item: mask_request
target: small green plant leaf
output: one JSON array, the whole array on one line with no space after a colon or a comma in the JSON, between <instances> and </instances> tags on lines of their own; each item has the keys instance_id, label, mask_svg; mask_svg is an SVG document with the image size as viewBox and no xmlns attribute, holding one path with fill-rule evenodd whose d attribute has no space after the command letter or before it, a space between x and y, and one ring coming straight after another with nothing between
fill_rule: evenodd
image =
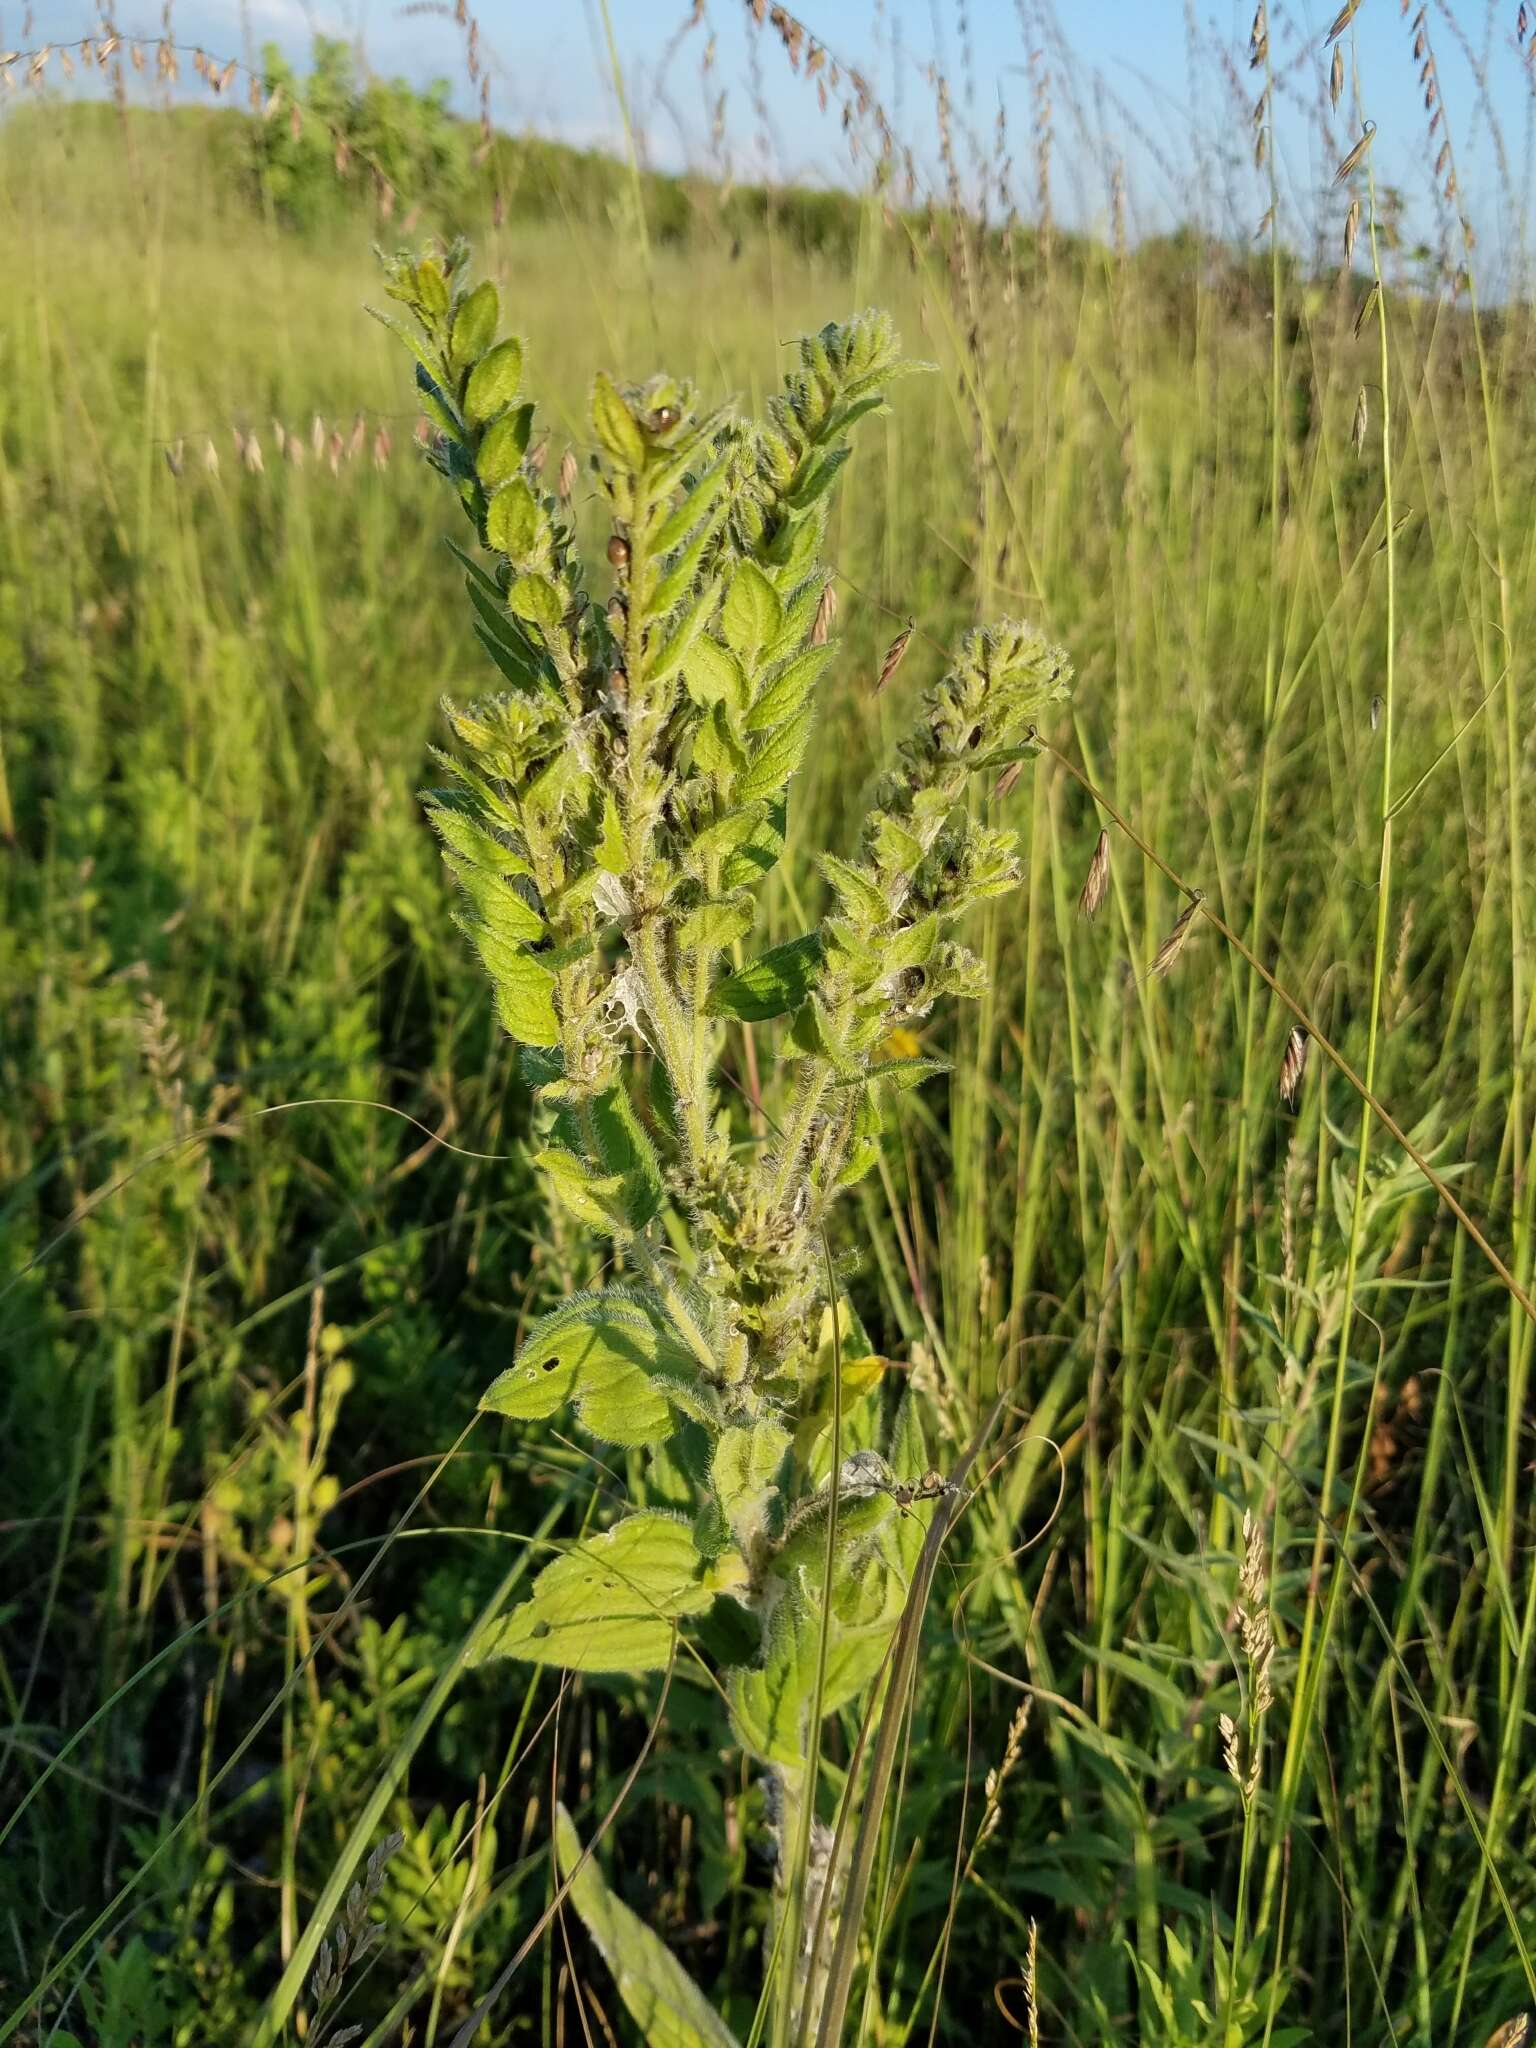
<instances>
[{"instance_id":1,"label":"small green plant leaf","mask_svg":"<svg viewBox=\"0 0 1536 2048\"><path fill-rule=\"evenodd\" d=\"M549 579L539 574L526 573L515 578L508 595L508 605L514 615L546 629L559 626L564 610L559 591Z\"/></svg>"},{"instance_id":2,"label":"small green plant leaf","mask_svg":"<svg viewBox=\"0 0 1536 2048\"><path fill-rule=\"evenodd\" d=\"M521 1420L543 1420L573 1399L583 1428L611 1444L641 1445L663 1442L675 1429L674 1409L695 1419L714 1418L719 1400L700 1378L698 1364L655 1300L639 1291L613 1290L575 1296L531 1325L511 1367L494 1381L480 1402L481 1408Z\"/></svg>"},{"instance_id":3,"label":"small green plant leaf","mask_svg":"<svg viewBox=\"0 0 1536 2048\"><path fill-rule=\"evenodd\" d=\"M455 312L452 325L451 354L455 368L461 369L477 361L492 346L499 317L499 294L493 281L485 279L460 302Z\"/></svg>"},{"instance_id":4,"label":"small green plant leaf","mask_svg":"<svg viewBox=\"0 0 1536 2048\"><path fill-rule=\"evenodd\" d=\"M526 478L517 475L491 498L487 518L487 534L490 545L516 565L524 564L533 556L544 534L547 523ZM557 594L555 620L560 615Z\"/></svg>"},{"instance_id":5,"label":"small green plant leaf","mask_svg":"<svg viewBox=\"0 0 1536 2048\"><path fill-rule=\"evenodd\" d=\"M822 962L821 936L811 933L773 948L719 983L711 993L708 1005L709 1014L751 1021L766 1021L798 1009L817 982Z\"/></svg>"},{"instance_id":6,"label":"small green plant leaf","mask_svg":"<svg viewBox=\"0 0 1536 2048\"><path fill-rule=\"evenodd\" d=\"M750 659L777 632L782 620L782 607L776 591L754 562L742 562L731 581L722 607L721 626L730 647L740 656Z\"/></svg>"},{"instance_id":7,"label":"small green plant leaf","mask_svg":"<svg viewBox=\"0 0 1536 2048\"><path fill-rule=\"evenodd\" d=\"M724 1430L716 1445L711 1467L711 1479L722 1510L733 1527L740 1527L744 1520L759 1521L774 1492L775 1477L791 1440L789 1432L770 1416L748 1427L736 1426Z\"/></svg>"},{"instance_id":8,"label":"small green plant leaf","mask_svg":"<svg viewBox=\"0 0 1536 2048\"><path fill-rule=\"evenodd\" d=\"M591 406L593 427L602 446L615 463L627 472L638 473L645 461L645 443L639 425L610 377L599 370L594 382Z\"/></svg>"},{"instance_id":9,"label":"small green plant leaf","mask_svg":"<svg viewBox=\"0 0 1536 2048\"><path fill-rule=\"evenodd\" d=\"M747 692L745 678L738 658L708 634L698 634L690 646L684 660L685 680L689 695L704 708L720 702L731 710L739 712L745 708Z\"/></svg>"},{"instance_id":10,"label":"small green plant leaf","mask_svg":"<svg viewBox=\"0 0 1536 2048\"><path fill-rule=\"evenodd\" d=\"M523 353L521 341L509 336L481 357L470 374L465 393L465 412L470 421L481 423L491 420L516 399L521 379Z\"/></svg>"},{"instance_id":11,"label":"small green plant leaf","mask_svg":"<svg viewBox=\"0 0 1536 2048\"><path fill-rule=\"evenodd\" d=\"M529 403L507 409L486 429L477 451L475 460L477 476L488 491L495 491L515 474L526 452L531 434L533 408Z\"/></svg>"},{"instance_id":12,"label":"small green plant leaf","mask_svg":"<svg viewBox=\"0 0 1536 2048\"><path fill-rule=\"evenodd\" d=\"M819 857L818 864L824 877L836 891L850 917L867 926L878 927L885 923L890 914L887 902L880 889L865 872L829 852Z\"/></svg>"},{"instance_id":13,"label":"small green plant leaf","mask_svg":"<svg viewBox=\"0 0 1536 2048\"><path fill-rule=\"evenodd\" d=\"M790 659L771 682L763 689L747 715L746 724L748 731L763 731L794 715L802 706L822 674L834 650L829 644L807 648Z\"/></svg>"},{"instance_id":14,"label":"small green plant leaf","mask_svg":"<svg viewBox=\"0 0 1536 2048\"><path fill-rule=\"evenodd\" d=\"M802 1585L787 1589L772 1612L761 1664L732 1673L728 1686L733 1727L741 1744L765 1763L802 1764L807 1750L811 1701L815 1685L824 1608L808 1588ZM822 1701L823 1715L835 1712L862 1691L881 1666L900 1607L899 1590L894 1602L885 1598L873 1617L848 1624L835 1613L827 1619L829 1635ZM883 1585L891 1577L876 1561Z\"/></svg>"},{"instance_id":15,"label":"small green plant leaf","mask_svg":"<svg viewBox=\"0 0 1536 2048\"><path fill-rule=\"evenodd\" d=\"M699 905L682 920L677 929L678 943L689 950L721 951L747 936L754 921L754 905L750 895L744 894Z\"/></svg>"},{"instance_id":16,"label":"small green plant leaf","mask_svg":"<svg viewBox=\"0 0 1536 2048\"><path fill-rule=\"evenodd\" d=\"M627 1088L620 1083L593 1098L590 1110L593 1134L606 1170L619 1178L622 1213L629 1228L639 1231L655 1216L663 1200L663 1187L659 1165L650 1139L638 1119Z\"/></svg>"},{"instance_id":17,"label":"small green plant leaf","mask_svg":"<svg viewBox=\"0 0 1536 2048\"><path fill-rule=\"evenodd\" d=\"M723 864L720 878L722 887L728 890L753 885L771 870L783 852L787 819L787 805L781 794L770 802L762 815Z\"/></svg>"},{"instance_id":18,"label":"small green plant leaf","mask_svg":"<svg viewBox=\"0 0 1536 2048\"><path fill-rule=\"evenodd\" d=\"M661 1938L611 1892L592 1857L581 1868L581 1842L563 1805L556 1814L556 1851L562 1877L573 1878L569 1898L609 1968L626 2009L637 2024L647 2048L737 2048L736 2039Z\"/></svg>"},{"instance_id":19,"label":"small green plant leaf","mask_svg":"<svg viewBox=\"0 0 1536 2048\"><path fill-rule=\"evenodd\" d=\"M465 814L453 802L434 792L424 799L430 822L450 852L474 867L496 876L526 876L531 872L526 860Z\"/></svg>"},{"instance_id":20,"label":"small green plant leaf","mask_svg":"<svg viewBox=\"0 0 1536 2048\"><path fill-rule=\"evenodd\" d=\"M471 1653L471 1663L510 1657L582 1671L637 1671L663 1668L671 1653L674 1622L711 1606L723 1582L739 1575L739 1557L710 1562L701 1554L687 1523L663 1512L647 1511L629 1516L607 1532L578 1542L539 1573L528 1600L494 1625Z\"/></svg>"},{"instance_id":21,"label":"small green plant leaf","mask_svg":"<svg viewBox=\"0 0 1536 2048\"><path fill-rule=\"evenodd\" d=\"M737 798L743 802L774 795L783 788L799 765L809 739L813 718L812 706L806 705L794 717L771 733L752 760L737 786Z\"/></svg>"}]
</instances>

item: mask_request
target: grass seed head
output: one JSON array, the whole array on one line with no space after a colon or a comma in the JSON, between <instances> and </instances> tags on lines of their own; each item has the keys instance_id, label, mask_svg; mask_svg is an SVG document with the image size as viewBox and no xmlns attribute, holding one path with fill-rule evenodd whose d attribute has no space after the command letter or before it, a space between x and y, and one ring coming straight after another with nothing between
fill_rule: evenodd
<instances>
[{"instance_id":1,"label":"grass seed head","mask_svg":"<svg viewBox=\"0 0 1536 2048\"><path fill-rule=\"evenodd\" d=\"M1159 948L1151 967L1151 974L1159 978L1166 977L1176 963L1188 940L1196 914L1204 900L1204 891L1196 890L1191 893L1191 901L1180 915Z\"/></svg>"},{"instance_id":2,"label":"grass seed head","mask_svg":"<svg viewBox=\"0 0 1536 2048\"><path fill-rule=\"evenodd\" d=\"M1288 1107L1294 1108L1307 1059L1308 1036L1305 1030L1297 1024L1288 1034L1282 1058L1279 1081L1279 1093Z\"/></svg>"},{"instance_id":3,"label":"grass seed head","mask_svg":"<svg viewBox=\"0 0 1536 2048\"><path fill-rule=\"evenodd\" d=\"M1093 920L1107 897L1110 874L1110 842L1107 830L1101 829L1078 901L1078 915L1086 920Z\"/></svg>"},{"instance_id":4,"label":"grass seed head","mask_svg":"<svg viewBox=\"0 0 1536 2048\"><path fill-rule=\"evenodd\" d=\"M909 618L908 623L890 644L885 653L874 687L874 693L877 697L882 693L900 664L915 629L915 619Z\"/></svg>"}]
</instances>

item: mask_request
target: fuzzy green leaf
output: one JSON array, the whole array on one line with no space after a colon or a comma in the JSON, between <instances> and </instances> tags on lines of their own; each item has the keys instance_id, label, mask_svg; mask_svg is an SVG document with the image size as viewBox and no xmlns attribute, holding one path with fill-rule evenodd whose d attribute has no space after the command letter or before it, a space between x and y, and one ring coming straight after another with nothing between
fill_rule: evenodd
<instances>
[{"instance_id":1,"label":"fuzzy green leaf","mask_svg":"<svg viewBox=\"0 0 1536 2048\"><path fill-rule=\"evenodd\" d=\"M897 1092L903 1092L921 1084L929 1078L951 1071L951 1063L940 1059L918 1056L876 1061L868 1070L866 1078L870 1084L890 1088Z\"/></svg>"},{"instance_id":2,"label":"fuzzy green leaf","mask_svg":"<svg viewBox=\"0 0 1536 2048\"><path fill-rule=\"evenodd\" d=\"M730 474L732 453L728 450L699 480L653 534L650 545L656 557L664 557L683 542L710 513Z\"/></svg>"},{"instance_id":3,"label":"fuzzy green leaf","mask_svg":"<svg viewBox=\"0 0 1536 2048\"><path fill-rule=\"evenodd\" d=\"M516 473L528 447L533 413L531 403L505 410L487 429L480 442L475 459L477 476L488 491L494 491Z\"/></svg>"},{"instance_id":4,"label":"fuzzy green leaf","mask_svg":"<svg viewBox=\"0 0 1536 2048\"><path fill-rule=\"evenodd\" d=\"M686 950L721 951L748 935L754 920L754 907L750 896L741 895L700 904L682 920L677 929L678 942Z\"/></svg>"},{"instance_id":5,"label":"fuzzy green leaf","mask_svg":"<svg viewBox=\"0 0 1536 2048\"><path fill-rule=\"evenodd\" d=\"M735 1426L724 1431L716 1444L711 1466L712 1484L725 1516L734 1526L744 1517L758 1518L774 1490L774 1480L790 1442L790 1433L770 1417L747 1427Z\"/></svg>"},{"instance_id":6,"label":"fuzzy green leaf","mask_svg":"<svg viewBox=\"0 0 1536 2048\"><path fill-rule=\"evenodd\" d=\"M515 564L525 564L535 552L546 529L547 521L526 478L517 475L491 498L487 518L487 535L491 546Z\"/></svg>"},{"instance_id":7,"label":"fuzzy green leaf","mask_svg":"<svg viewBox=\"0 0 1536 2048\"><path fill-rule=\"evenodd\" d=\"M723 704L717 702L698 724L693 737L693 763L699 771L715 780L718 786L743 772L747 766L745 753L733 732Z\"/></svg>"},{"instance_id":8,"label":"fuzzy green leaf","mask_svg":"<svg viewBox=\"0 0 1536 2048\"><path fill-rule=\"evenodd\" d=\"M604 372L599 371L594 382L591 406L593 427L603 448L620 468L631 473L638 473L645 463L645 443L638 424L614 383Z\"/></svg>"},{"instance_id":9,"label":"fuzzy green leaf","mask_svg":"<svg viewBox=\"0 0 1536 2048\"><path fill-rule=\"evenodd\" d=\"M822 944L819 934L811 933L773 948L719 983L712 992L706 1007L710 1015L764 1022L799 1008L817 982L822 962Z\"/></svg>"},{"instance_id":10,"label":"fuzzy green leaf","mask_svg":"<svg viewBox=\"0 0 1536 2048\"><path fill-rule=\"evenodd\" d=\"M529 875L531 870L527 861L449 802L445 802L435 793L429 793L424 800L430 822L448 849L463 861L490 874L500 876Z\"/></svg>"},{"instance_id":11,"label":"fuzzy green leaf","mask_svg":"<svg viewBox=\"0 0 1536 2048\"><path fill-rule=\"evenodd\" d=\"M732 577L722 609L721 624L727 642L736 653L749 660L779 629L782 619L782 607L777 593L761 570L752 561L744 561Z\"/></svg>"},{"instance_id":12,"label":"fuzzy green leaf","mask_svg":"<svg viewBox=\"0 0 1536 2048\"><path fill-rule=\"evenodd\" d=\"M732 1723L741 1745L765 1762L797 1765L805 1759L823 1618L822 1604L803 1585L786 1590L773 1612L761 1665L732 1673L729 1683ZM887 1591L891 1576L881 1568L881 1602L851 1624L836 1612L826 1618L829 1633L822 1704L824 1714L831 1714L857 1696L880 1670L900 1608L899 1587L893 1600Z\"/></svg>"},{"instance_id":13,"label":"fuzzy green leaf","mask_svg":"<svg viewBox=\"0 0 1536 2048\"><path fill-rule=\"evenodd\" d=\"M696 636L714 608L718 590L712 584L700 591L678 620L664 642L646 662L646 673L650 682L657 683L668 679L683 663Z\"/></svg>"},{"instance_id":14,"label":"fuzzy green leaf","mask_svg":"<svg viewBox=\"0 0 1536 2048\"><path fill-rule=\"evenodd\" d=\"M763 688L747 715L746 726L749 731L763 731L794 715L801 708L823 672L834 650L829 644L807 648L789 660L774 679Z\"/></svg>"},{"instance_id":15,"label":"fuzzy green leaf","mask_svg":"<svg viewBox=\"0 0 1536 2048\"><path fill-rule=\"evenodd\" d=\"M768 804L765 814L759 817L736 850L732 852L723 865L720 878L722 888L729 890L754 884L770 871L782 853L785 842L787 812L785 798L781 795Z\"/></svg>"},{"instance_id":16,"label":"fuzzy green leaf","mask_svg":"<svg viewBox=\"0 0 1536 2048\"><path fill-rule=\"evenodd\" d=\"M660 1937L609 1890L593 1858L580 1867L581 1843L563 1805L556 1815L556 1850L562 1877L572 1878L570 1899L613 1976L622 2001L638 2027L646 2048L738 2048L734 2036Z\"/></svg>"},{"instance_id":17,"label":"fuzzy green leaf","mask_svg":"<svg viewBox=\"0 0 1536 2048\"><path fill-rule=\"evenodd\" d=\"M740 664L735 655L721 645L709 634L700 634L695 637L684 658L685 680L689 695L704 708L719 701L735 711L743 710L746 700L746 683Z\"/></svg>"},{"instance_id":18,"label":"fuzzy green leaf","mask_svg":"<svg viewBox=\"0 0 1536 2048\"><path fill-rule=\"evenodd\" d=\"M481 925L472 935L493 980L493 993L498 1016L508 1034L521 1043L537 1046L554 1046L559 1040L559 1027L553 1003L554 976L529 953L506 943L488 926Z\"/></svg>"},{"instance_id":19,"label":"fuzzy green leaf","mask_svg":"<svg viewBox=\"0 0 1536 2048\"><path fill-rule=\"evenodd\" d=\"M674 1621L707 1608L716 1596L717 1582L685 1522L652 1510L629 1516L606 1533L580 1541L546 1567L535 1581L529 1599L492 1627L470 1655L474 1664L507 1657L583 1671L637 1671L664 1667L670 1655Z\"/></svg>"},{"instance_id":20,"label":"fuzzy green leaf","mask_svg":"<svg viewBox=\"0 0 1536 2048\"><path fill-rule=\"evenodd\" d=\"M861 870L831 854L822 854L817 863L823 875L836 891L849 917L868 927L879 927L889 917L889 907L879 887Z\"/></svg>"},{"instance_id":21,"label":"fuzzy green leaf","mask_svg":"<svg viewBox=\"0 0 1536 2048\"><path fill-rule=\"evenodd\" d=\"M663 1198L663 1186L658 1161L651 1141L637 1117L628 1091L622 1082L594 1097L590 1106L593 1135L605 1169L620 1180L620 1204L624 1219L632 1230L641 1230L657 1213Z\"/></svg>"},{"instance_id":22,"label":"fuzzy green leaf","mask_svg":"<svg viewBox=\"0 0 1536 2048\"><path fill-rule=\"evenodd\" d=\"M516 578L508 594L508 606L515 615L547 629L558 627L563 615L563 606L559 591L547 577L528 572Z\"/></svg>"},{"instance_id":23,"label":"fuzzy green leaf","mask_svg":"<svg viewBox=\"0 0 1536 2048\"><path fill-rule=\"evenodd\" d=\"M469 377L465 393L465 411L470 420L481 423L491 420L516 398L521 380L523 350L521 342L514 337L509 337L490 349L476 364Z\"/></svg>"},{"instance_id":24,"label":"fuzzy green leaf","mask_svg":"<svg viewBox=\"0 0 1536 2048\"><path fill-rule=\"evenodd\" d=\"M530 1327L511 1367L494 1381L481 1400L480 1408L522 1420L543 1420L574 1399L582 1427L606 1442L629 1445L659 1444L675 1430L674 1408L696 1420L715 1415L718 1405L712 1391L701 1382L697 1363L654 1299L638 1291L612 1289L573 1297Z\"/></svg>"},{"instance_id":25,"label":"fuzzy green leaf","mask_svg":"<svg viewBox=\"0 0 1536 2048\"><path fill-rule=\"evenodd\" d=\"M813 722L812 707L807 705L794 717L771 733L751 761L736 790L737 799L744 802L771 796L783 788L798 767L808 743Z\"/></svg>"},{"instance_id":26,"label":"fuzzy green leaf","mask_svg":"<svg viewBox=\"0 0 1536 2048\"><path fill-rule=\"evenodd\" d=\"M485 279L463 299L455 312L452 327L451 356L455 367L461 369L478 360L491 347L499 317L499 294L493 281Z\"/></svg>"}]
</instances>

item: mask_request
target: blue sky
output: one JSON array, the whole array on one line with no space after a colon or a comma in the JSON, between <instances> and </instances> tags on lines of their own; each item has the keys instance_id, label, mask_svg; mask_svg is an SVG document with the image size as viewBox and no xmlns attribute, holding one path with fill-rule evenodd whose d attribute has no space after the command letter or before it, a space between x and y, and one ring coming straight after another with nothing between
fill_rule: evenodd
<instances>
[{"instance_id":1,"label":"blue sky","mask_svg":"<svg viewBox=\"0 0 1536 2048\"><path fill-rule=\"evenodd\" d=\"M1053 200L1062 218L1097 227L1108 217L1108 162L1124 162L1133 233L1196 217L1227 233L1255 227L1269 202L1237 96L1252 86L1244 61L1253 0L839 0L804 0L797 11L834 54L863 67L928 173L934 170L936 129L928 71L935 59L952 82L957 125L987 147L1001 106L1011 129L1018 194L1027 211L1034 184L1032 55L1053 86ZM627 85L646 153L661 166L711 162L709 95L726 92L725 149L734 173L843 183L855 176L838 122L820 113L813 88L792 73L776 41L752 28L743 0L708 0L707 25L675 41L693 0L608 0ZM1514 43L1517 0L1431 0L1429 25L1463 194L1489 273L1510 257L1520 227L1503 195L1513 189L1517 211L1531 199L1531 74ZM600 0L479 0L478 12L498 125L616 147L621 129L605 49ZM174 0L176 34L225 56L272 39L299 58L315 29L354 38L377 71L462 78L462 39L446 8L410 13L395 0ZM1350 95L1334 120L1318 118L1323 39L1339 0L1272 0L1272 43L1285 80L1276 132L1283 218L1298 241L1308 221L1343 210L1324 196L1334 162L1358 132ZM1435 239L1431 165L1445 130L1430 138L1400 0L1363 0L1345 48L1358 77L1363 112L1377 123L1376 173L1403 191L1413 233ZM90 27L90 0L33 0L37 28L61 39ZM118 24L154 31L160 0L118 0ZM19 6L0 4L4 35L15 35ZM699 67L711 31L716 55L707 82Z\"/></svg>"}]
</instances>

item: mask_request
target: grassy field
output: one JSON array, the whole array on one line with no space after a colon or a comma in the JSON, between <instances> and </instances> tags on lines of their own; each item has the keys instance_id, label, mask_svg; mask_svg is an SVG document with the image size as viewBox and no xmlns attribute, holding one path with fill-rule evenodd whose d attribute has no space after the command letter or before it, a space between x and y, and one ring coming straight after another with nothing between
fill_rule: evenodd
<instances>
[{"instance_id":1,"label":"grassy field","mask_svg":"<svg viewBox=\"0 0 1536 2048\"><path fill-rule=\"evenodd\" d=\"M774 210L743 231L699 193L686 233L642 238L617 199L471 226L558 421L548 460L582 443L592 374L670 366L750 403L777 383L786 339L873 301L937 371L906 383L849 465L831 536L845 639L770 892L769 940L800 932L821 904L806 847L851 845L867 781L960 629L1005 611L1038 618L1077 665L1074 701L996 812L1022 834L1028 878L975 922L992 992L930 1035L952 1074L903 1102L881 1164L843 1218L864 1323L921 1392L941 1467L1004 1385L1017 1420L940 1576L869 1922L860 2040L1012 2040L1033 1920L1047 2043L1475 2042L1536 1997L1531 1363L1533 791L1523 657L1536 622L1532 323L1401 286L1362 172L1357 275L1309 277L1264 240L1240 258L1191 236L1133 250L849 203L846 245L819 250ZM351 203L300 233L235 183L206 123L69 123L54 109L0 128L0 1225L0 2041L243 2042L314 1916L353 1915L344 2002L283 2036L447 2044L550 1897L550 1800L600 1814L642 1749L657 1685L592 1679L566 1694L511 1665L461 1672L461 1640L512 1559L581 1525L595 1471L584 1439L474 1419L526 1316L592 1275L593 1250L548 1216L526 1160L527 1096L462 937L418 802L440 697L486 686L394 348L368 318L377 219ZM750 2035L769 1892L761 1787L731 1749L709 1688L681 1669L618 1828L613 1880ZM576 1925L535 1949L477 2041L598 2041L628 2023ZM1110 831L1108 900L1093 923L1075 909L1101 825ZM1278 1092L1293 1009L1306 1013L1310 1050L1291 1105ZM1173 877L1205 892L1170 970L1150 971L1186 902ZM871 689L884 647L910 616L919 630L889 691ZM1275 1635L1267 1713L1241 1632ZM977 1826L1026 1698L988 1839ZM858 1726L851 1710L827 1753L834 1787ZM1259 1538L1240 1593L1245 1514Z\"/></svg>"}]
</instances>

